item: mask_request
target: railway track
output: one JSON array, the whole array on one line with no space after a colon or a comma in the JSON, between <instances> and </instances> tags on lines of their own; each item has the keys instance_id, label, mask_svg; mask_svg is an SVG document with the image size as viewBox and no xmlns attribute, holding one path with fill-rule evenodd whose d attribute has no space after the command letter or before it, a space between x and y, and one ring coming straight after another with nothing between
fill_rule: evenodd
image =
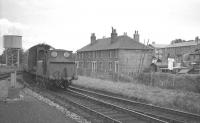
<instances>
[{"instance_id":1,"label":"railway track","mask_svg":"<svg viewBox=\"0 0 200 123\"><path fill-rule=\"evenodd\" d=\"M101 119L100 122L107 123L168 123L166 122L161 120L138 112L132 111L128 109L123 108L113 104L94 98L90 96L79 93L72 90L67 90L67 91L56 93L58 92L50 93L53 95L57 98L62 99L62 100L72 104L81 109L82 109L87 112L90 112L90 114L96 116L96 117Z\"/></svg>"},{"instance_id":2,"label":"railway track","mask_svg":"<svg viewBox=\"0 0 200 123\"><path fill-rule=\"evenodd\" d=\"M10 73L2 73L4 74L0 74L0 80L2 80L8 78L10 75Z\"/></svg>"},{"instance_id":3,"label":"railway track","mask_svg":"<svg viewBox=\"0 0 200 123\"><path fill-rule=\"evenodd\" d=\"M1 73L0 76L0 80L6 79L6 78L10 77L11 72L7 73ZM18 70L17 75L21 74L23 73L19 71Z\"/></svg>"},{"instance_id":4,"label":"railway track","mask_svg":"<svg viewBox=\"0 0 200 123\"><path fill-rule=\"evenodd\" d=\"M166 122L161 120L144 114L126 109L115 105L110 103L107 103L101 100L99 100L93 97L87 96L89 95L84 95L78 92L76 92L72 90L67 90L63 91L59 90L50 91L50 90L41 89L41 91L37 89L34 89L42 95L65 107L68 107L69 105L73 107L77 107L75 108L82 111L79 112L83 112L87 113L89 118L88 119L96 123L168 123ZM28 83L27 84L29 85L25 86L31 88ZM32 80L29 82L33 83Z\"/></svg>"},{"instance_id":5,"label":"railway track","mask_svg":"<svg viewBox=\"0 0 200 123\"><path fill-rule=\"evenodd\" d=\"M160 123L168 123L166 122L175 123L199 123L200 119L200 116L196 114L193 114L170 109L168 109L160 107L142 103L137 102L128 100L99 93L82 89L76 87L70 86L67 91L52 91L46 90L46 94L51 96L45 96L64 106L67 104L72 105L78 109L82 110L82 111L91 115L90 120L92 116L95 120L95 122L112 123L144 123L148 122L155 123L159 122Z\"/></svg>"},{"instance_id":6,"label":"railway track","mask_svg":"<svg viewBox=\"0 0 200 123\"><path fill-rule=\"evenodd\" d=\"M200 123L200 115L180 111L166 108L155 106L138 102L125 99L104 94L79 88L71 86L70 86L68 90L69 91L71 91L75 93L80 93L83 95L88 96L97 100L101 100L103 102L108 103L121 107L130 111L141 113L154 118L159 119L166 122L175 123Z\"/></svg>"}]
</instances>

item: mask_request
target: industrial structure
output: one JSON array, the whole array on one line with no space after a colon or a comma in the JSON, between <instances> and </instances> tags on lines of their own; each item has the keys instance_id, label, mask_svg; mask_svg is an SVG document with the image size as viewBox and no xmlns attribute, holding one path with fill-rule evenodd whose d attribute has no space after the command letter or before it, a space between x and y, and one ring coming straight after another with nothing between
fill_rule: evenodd
<instances>
[{"instance_id":1,"label":"industrial structure","mask_svg":"<svg viewBox=\"0 0 200 123\"><path fill-rule=\"evenodd\" d=\"M9 66L20 66L20 65L22 61L22 36L16 35L4 35L3 38L3 45L5 49L3 54L5 61L6 65Z\"/></svg>"},{"instance_id":2,"label":"industrial structure","mask_svg":"<svg viewBox=\"0 0 200 123\"><path fill-rule=\"evenodd\" d=\"M133 37L129 37L126 32L122 35L118 36L116 29L112 28L111 37L99 39L96 39L95 33L92 33L91 37L91 41L89 44L82 48L77 51L77 55L76 62L78 70L78 73L82 75L91 76L99 78L116 79L121 75L132 75L134 74L142 71L150 66L152 59L152 55L153 49L139 42L139 35L138 31L135 31L135 33Z\"/></svg>"}]
</instances>

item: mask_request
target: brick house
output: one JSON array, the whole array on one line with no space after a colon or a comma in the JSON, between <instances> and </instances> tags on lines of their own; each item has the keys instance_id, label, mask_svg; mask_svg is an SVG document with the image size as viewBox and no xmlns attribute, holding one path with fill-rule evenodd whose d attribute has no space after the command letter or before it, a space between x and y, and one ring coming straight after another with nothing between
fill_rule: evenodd
<instances>
[{"instance_id":1,"label":"brick house","mask_svg":"<svg viewBox=\"0 0 200 123\"><path fill-rule=\"evenodd\" d=\"M155 58L159 60L161 61L159 62L162 62L163 52L163 50L162 49L168 46L165 44L156 44L155 42L151 42L153 43L148 45L154 49L153 52Z\"/></svg>"},{"instance_id":2,"label":"brick house","mask_svg":"<svg viewBox=\"0 0 200 123\"><path fill-rule=\"evenodd\" d=\"M153 49L148 47L143 44L139 42L139 36L138 31L135 31L133 38L129 37L125 32L124 35L122 35L118 36L116 29L112 29L111 37L99 39L96 39L95 33L92 33L91 38L91 42L87 45L77 51L76 64L77 64L78 72L81 75L91 76L101 78L110 78L114 79L120 75L124 74L128 75L136 73L141 71L148 67L151 63L152 57L152 53Z\"/></svg>"},{"instance_id":3,"label":"brick house","mask_svg":"<svg viewBox=\"0 0 200 123\"><path fill-rule=\"evenodd\" d=\"M167 58L170 57L175 58L176 62L181 63L183 59L183 55L194 51L196 49L197 49L200 43L200 39L197 37L196 36L195 40L184 41L184 42L173 43L163 48L161 48L163 56L162 59L162 61L167 61Z\"/></svg>"},{"instance_id":4,"label":"brick house","mask_svg":"<svg viewBox=\"0 0 200 123\"><path fill-rule=\"evenodd\" d=\"M176 62L181 63L183 59L183 57L184 55L194 51L197 49L200 49L200 40L197 36L195 39L196 40L183 41L183 40L178 42L172 41L172 43L168 45L164 45L158 44L153 43L148 46L152 47L154 50L154 55L155 57L160 59L162 62L163 63L167 63L169 57L171 58L175 58Z\"/></svg>"}]
</instances>

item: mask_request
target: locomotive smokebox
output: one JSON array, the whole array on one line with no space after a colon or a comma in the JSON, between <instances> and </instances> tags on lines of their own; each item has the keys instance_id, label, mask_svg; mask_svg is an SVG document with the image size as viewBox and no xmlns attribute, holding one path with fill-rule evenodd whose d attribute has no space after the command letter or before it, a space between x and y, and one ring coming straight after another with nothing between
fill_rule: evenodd
<instances>
[{"instance_id":1,"label":"locomotive smokebox","mask_svg":"<svg viewBox=\"0 0 200 123\"><path fill-rule=\"evenodd\" d=\"M21 49L22 47L22 36L16 35L4 35L3 38L4 47L5 49L12 48L17 48Z\"/></svg>"}]
</instances>

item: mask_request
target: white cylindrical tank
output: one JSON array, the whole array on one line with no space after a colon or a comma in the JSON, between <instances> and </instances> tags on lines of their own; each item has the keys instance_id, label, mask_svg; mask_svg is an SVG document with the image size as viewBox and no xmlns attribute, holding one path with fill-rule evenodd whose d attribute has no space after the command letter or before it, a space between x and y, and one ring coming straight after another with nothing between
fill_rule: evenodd
<instances>
[{"instance_id":1,"label":"white cylindrical tank","mask_svg":"<svg viewBox=\"0 0 200 123\"><path fill-rule=\"evenodd\" d=\"M22 46L22 36L16 35L4 35L3 38L4 47L5 49L10 48L20 48L21 50Z\"/></svg>"}]
</instances>

